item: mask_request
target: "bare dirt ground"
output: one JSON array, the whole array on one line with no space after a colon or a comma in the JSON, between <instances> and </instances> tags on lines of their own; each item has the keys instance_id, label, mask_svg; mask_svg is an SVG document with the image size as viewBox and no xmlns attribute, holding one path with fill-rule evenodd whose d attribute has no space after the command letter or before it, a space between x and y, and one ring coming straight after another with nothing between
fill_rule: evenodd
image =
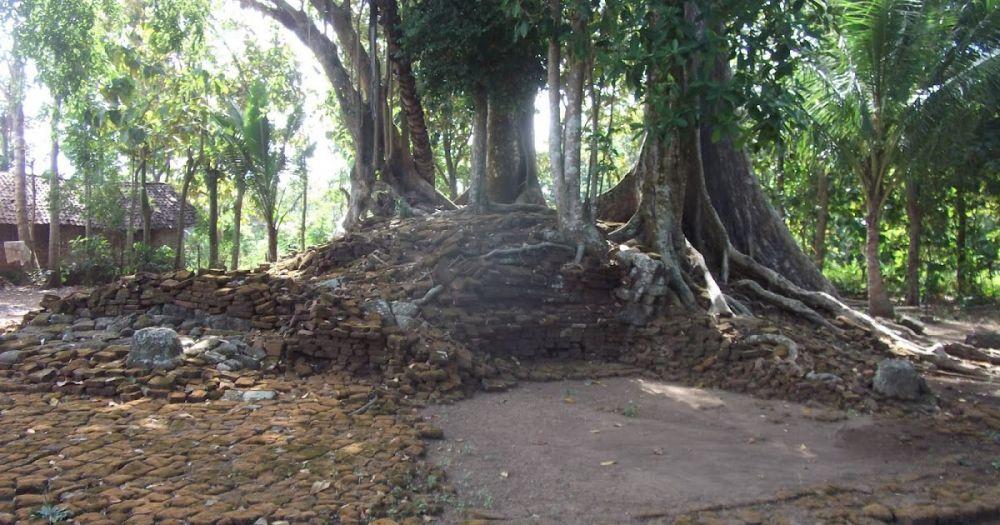
<instances>
[{"instance_id":1,"label":"bare dirt ground","mask_svg":"<svg viewBox=\"0 0 1000 525\"><path fill-rule=\"evenodd\" d=\"M24 315L31 310L39 308L39 304L46 293L53 293L64 296L81 289L77 287L65 287L52 290L47 290L34 286L0 286L0 331L19 323Z\"/></svg>"},{"instance_id":2,"label":"bare dirt ground","mask_svg":"<svg viewBox=\"0 0 1000 525\"><path fill-rule=\"evenodd\" d=\"M834 485L841 489L871 492L881 483L900 476L937 479L961 466L957 459L970 451L952 436L935 433L919 423L878 420L778 401L764 401L742 395L692 388L641 379L616 378L603 381L572 381L526 384L508 392L479 395L469 401L426 409L426 416L443 429L448 440L430 450L431 460L445 467L462 503L445 516L446 522L460 522L469 515L534 523L616 523L655 518L670 518L701 508L763 502L776 495ZM979 452L1000 458L1000 445Z\"/></svg>"},{"instance_id":3,"label":"bare dirt ground","mask_svg":"<svg viewBox=\"0 0 1000 525\"><path fill-rule=\"evenodd\" d=\"M992 331L1000 331L1000 309L995 305L987 305L962 308L950 305L931 305L922 307L906 307L897 309L901 313L905 313L915 317L930 316L934 320L925 322L927 336L936 341L945 342L963 342L966 335L976 329Z\"/></svg>"}]
</instances>

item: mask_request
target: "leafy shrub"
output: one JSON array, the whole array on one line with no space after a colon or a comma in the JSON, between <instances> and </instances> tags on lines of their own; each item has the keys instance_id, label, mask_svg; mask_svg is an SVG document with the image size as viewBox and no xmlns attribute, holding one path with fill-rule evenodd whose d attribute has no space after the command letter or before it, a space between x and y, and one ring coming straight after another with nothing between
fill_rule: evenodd
<instances>
[{"instance_id":1,"label":"leafy shrub","mask_svg":"<svg viewBox=\"0 0 1000 525\"><path fill-rule=\"evenodd\" d=\"M137 241L133 246L134 253L133 264L129 269L129 273L142 272L150 272L159 273L168 271L173 269L174 250L167 246L151 247Z\"/></svg>"},{"instance_id":2,"label":"leafy shrub","mask_svg":"<svg viewBox=\"0 0 1000 525\"><path fill-rule=\"evenodd\" d=\"M67 263L65 267L65 282L69 285L92 285L110 282L118 275L118 266L113 258L110 244L107 239L100 237L84 238L69 240L69 251Z\"/></svg>"}]
</instances>

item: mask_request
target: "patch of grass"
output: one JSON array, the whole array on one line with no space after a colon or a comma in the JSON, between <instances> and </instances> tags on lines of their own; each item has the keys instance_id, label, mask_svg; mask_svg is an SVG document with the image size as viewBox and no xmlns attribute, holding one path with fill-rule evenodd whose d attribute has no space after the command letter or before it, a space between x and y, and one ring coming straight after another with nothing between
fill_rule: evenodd
<instances>
[{"instance_id":1,"label":"patch of grass","mask_svg":"<svg viewBox=\"0 0 1000 525\"><path fill-rule=\"evenodd\" d=\"M631 418L634 418L638 416L638 407L636 403L632 401L629 401L626 406L622 413L623 416Z\"/></svg>"},{"instance_id":2,"label":"patch of grass","mask_svg":"<svg viewBox=\"0 0 1000 525\"><path fill-rule=\"evenodd\" d=\"M43 505L34 511L31 515L33 518L45 520L49 524L61 523L66 521L72 517L72 512L64 507L48 503L44 503Z\"/></svg>"}]
</instances>

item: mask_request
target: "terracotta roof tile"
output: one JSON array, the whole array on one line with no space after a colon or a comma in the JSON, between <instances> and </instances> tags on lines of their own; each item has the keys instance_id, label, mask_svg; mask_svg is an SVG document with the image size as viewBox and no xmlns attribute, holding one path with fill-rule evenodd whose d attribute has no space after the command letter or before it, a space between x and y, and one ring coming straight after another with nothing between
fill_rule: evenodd
<instances>
[{"instance_id":1,"label":"terracotta roof tile","mask_svg":"<svg viewBox=\"0 0 1000 525\"><path fill-rule=\"evenodd\" d=\"M180 208L179 197L175 190L167 183L151 183L146 184L152 209L152 229L171 229L175 227ZM26 181L27 185L27 200L29 216L34 215L33 224L44 225L49 224L48 204L49 184L46 178L38 176L28 176ZM14 176L8 172L0 172L0 224L16 224L14 193ZM61 224L81 226L85 225L85 216L77 196L71 192L64 192L62 209L60 214ZM197 219L196 209L188 202L184 208L186 225L193 225ZM128 187L123 187L120 206L127 211L130 206ZM137 205L134 216L134 225L141 228L141 207Z\"/></svg>"}]
</instances>

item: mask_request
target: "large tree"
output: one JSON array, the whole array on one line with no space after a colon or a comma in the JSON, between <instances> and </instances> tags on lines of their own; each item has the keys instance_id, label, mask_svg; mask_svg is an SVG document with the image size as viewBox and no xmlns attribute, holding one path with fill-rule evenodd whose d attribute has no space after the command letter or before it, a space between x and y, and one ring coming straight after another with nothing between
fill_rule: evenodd
<instances>
[{"instance_id":1,"label":"large tree","mask_svg":"<svg viewBox=\"0 0 1000 525\"><path fill-rule=\"evenodd\" d=\"M533 132L534 100L542 81L543 34L538 24L532 24L504 7L502 0L471 2L459 0L421 0L408 5L403 23L405 28L404 51L416 64L416 72L423 85L434 98L458 97L470 102L475 114L473 130L473 168L470 182L469 203L481 208L493 203L507 204L512 203L544 204L539 181ZM529 2L537 8L541 3Z\"/></svg>"},{"instance_id":2,"label":"large tree","mask_svg":"<svg viewBox=\"0 0 1000 525\"><path fill-rule=\"evenodd\" d=\"M381 65L378 59L376 16L380 2L370 5L367 28L359 22L349 0L340 3L323 0L312 0L294 5L284 0L241 0L241 4L267 15L295 34L314 54L331 84L342 119L342 124L348 131L355 152L348 210L344 226L350 229L357 226L374 204L371 197L377 181L382 181L412 208L429 210L442 207L453 207L450 201L433 187L433 173L422 173L429 165L425 158L431 154L423 149L430 142L421 138L414 141L418 149L417 160L401 133L387 116L391 112L381 81ZM417 124L422 118L415 113L423 111L408 76L409 65L397 62L396 69L405 99L403 105L411 130L419 134L427 131ZM397 40L395 9L385 8L386 22L390 29L390 49L395 48ZM320 28L333 28L333 35Z\"/></svg>"}]
</instances>

